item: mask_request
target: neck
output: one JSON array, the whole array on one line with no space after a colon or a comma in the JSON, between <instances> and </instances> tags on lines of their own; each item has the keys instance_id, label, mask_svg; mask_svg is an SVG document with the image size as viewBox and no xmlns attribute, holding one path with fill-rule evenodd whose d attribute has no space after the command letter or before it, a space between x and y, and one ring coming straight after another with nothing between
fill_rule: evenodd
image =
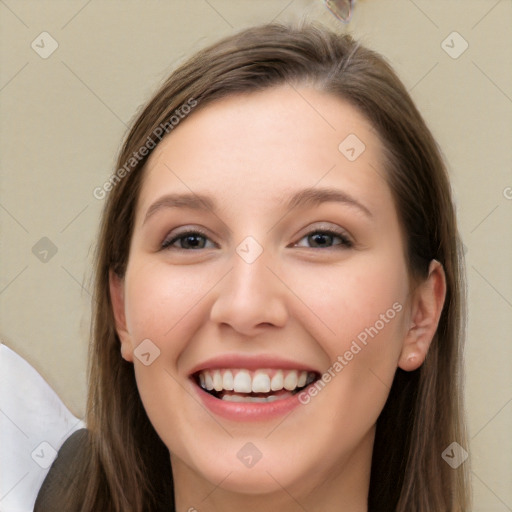
<instances>
[{"instance_id":1,"label":"neck","mask_svg":"<svg viewBox=\"0 0 512 512\"><path fill-rule=\"evenodd\" d=\"M374 434L372 429L354 450L334 467L330 465L312 468L299 482L284 487L274 479L269 471L269 484L277 490L261 494L252 494L240 493L230 490L229 480L231 473L220 478L216 486L174 456L171 457L173 472L176 512L259 512L263 510L277 510L287 512L367 512L367 500L369 487Z\"/></svg>"}]
</instances>

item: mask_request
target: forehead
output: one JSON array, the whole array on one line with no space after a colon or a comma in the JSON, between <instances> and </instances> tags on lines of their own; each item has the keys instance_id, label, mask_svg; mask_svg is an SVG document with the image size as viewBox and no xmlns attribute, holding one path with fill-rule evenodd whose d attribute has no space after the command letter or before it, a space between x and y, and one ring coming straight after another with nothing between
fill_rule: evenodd
<instances>
[{"instance_id":1,"label":"forehead","mask_svg":"<svg viewBox=\"0 0 512 512\"><path fill-rule=\"evenodd\" d=\"M170 191L210 193L226 206L237 203L256 206L270 201L279 202L296 189L317 186L338 186L351 195L365 196L369 202L382 204L392 199L384 177L384 156L382 143L369 121L346 101L327 93L304 87L282 86L254 93L231 96L198 109L173 130L155 149L146 164L145 177L139 204L146 205L158 195Z\"/></svg>"}]
</instances>

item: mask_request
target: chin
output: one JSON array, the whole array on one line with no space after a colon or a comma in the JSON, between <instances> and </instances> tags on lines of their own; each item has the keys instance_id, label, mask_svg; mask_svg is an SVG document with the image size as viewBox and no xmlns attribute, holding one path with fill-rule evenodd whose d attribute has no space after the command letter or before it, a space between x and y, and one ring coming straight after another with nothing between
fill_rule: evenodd
<instances>
[{"instance_id":1,"label":"chin","mask_svg":"<svg viewBox=\"0 0 512 512\"><path fill-rule=\"evenodd\" d=\"M289 488L296 480L301 478L297 474L293 475L284 468L279 468L274 466L262 465L260 467L246 468L234 470L226 465L222 471L214 470L203 476L213 485L221 487L223 490L235 493L251 495L261 495L270 494L281 491L285 488Z\"/></svg>"}]
</instances>

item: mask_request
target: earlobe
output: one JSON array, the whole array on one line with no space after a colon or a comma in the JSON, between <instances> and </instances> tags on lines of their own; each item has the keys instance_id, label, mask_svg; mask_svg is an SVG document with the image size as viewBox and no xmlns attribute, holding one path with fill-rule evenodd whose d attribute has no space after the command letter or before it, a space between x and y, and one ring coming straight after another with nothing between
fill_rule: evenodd
<instances>
[{"instance_id":1,"label":"earlobe","mask_svg":"<svg viewBox=\"0 0 512 512\"><path fill-rule=\"evenodd\" d=\"M431 260L428 277L414 291L411 303L411 326L406 334L398 363L399 367L406 371L414 371L423 364L438 326L446 295L446 280L443 266L436 260Z\"/></svg>"},{"instance_id":2,"label":"earlobe","mask_svg":"<svg viewBox=\"0 0 512 512\"><path fill-rule=\"evenodd\" d=\"M124 359L129 362L133 362L133 348L130 335L127 328L126 321L124 298L124 280L113 271L110 269L109 278L109 284L110 294L115 322L115 328L121 343L121 354Z\"/></svg>"}]
</instances>

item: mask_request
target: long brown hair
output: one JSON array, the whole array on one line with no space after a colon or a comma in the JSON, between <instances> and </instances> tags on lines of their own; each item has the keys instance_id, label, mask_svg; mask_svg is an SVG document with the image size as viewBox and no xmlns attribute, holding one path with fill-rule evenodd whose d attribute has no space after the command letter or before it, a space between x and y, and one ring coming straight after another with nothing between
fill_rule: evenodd
<instances>
[{"instance_id":1,"label":"long brown hair","mask_svg":"<svg viewBox=\"0 0 512 512\"><path fill-rule=\"evenodd\" d=\"M88 442L82 457L77 457L76 472L66 510L151 512L173 502L172 477L168 450L149 423L137 390L133 366L121 358L119 340L115 330L109 287L109 273L112 269L122 278L126 268L137 200L143 179L145 161L162 136L162 127L170 131L174 128L169 120L184 105L195 103L197 110L222 97L259 90L287 83L296 85L307 83L348 101L369 120L380 136L386 149L386 178L392 193L406 242L408 270L414 280L420 281L427 276L429 262L435 258L443 265L447 284L447 295L437 331L424 364L414 372L397 370L389 397L377 423L368 502L370 511L432 512L469 510L469 490L466 463L454 470L442 458L442 453L453 440L466 447L462 407L461 373L465 294L463 263L447 172L438 146L405 88L392 69L380 55L360 45L348 35L340 35L312 25L296 28L272 24L245 30L199 52L173 73L138 116L121 149L115 173L109 183L97 249L92 337L89 370L89 391L87 407ZM150 148L142 158L132 159L144 146Z\"/></svg>"}]
</instances>

